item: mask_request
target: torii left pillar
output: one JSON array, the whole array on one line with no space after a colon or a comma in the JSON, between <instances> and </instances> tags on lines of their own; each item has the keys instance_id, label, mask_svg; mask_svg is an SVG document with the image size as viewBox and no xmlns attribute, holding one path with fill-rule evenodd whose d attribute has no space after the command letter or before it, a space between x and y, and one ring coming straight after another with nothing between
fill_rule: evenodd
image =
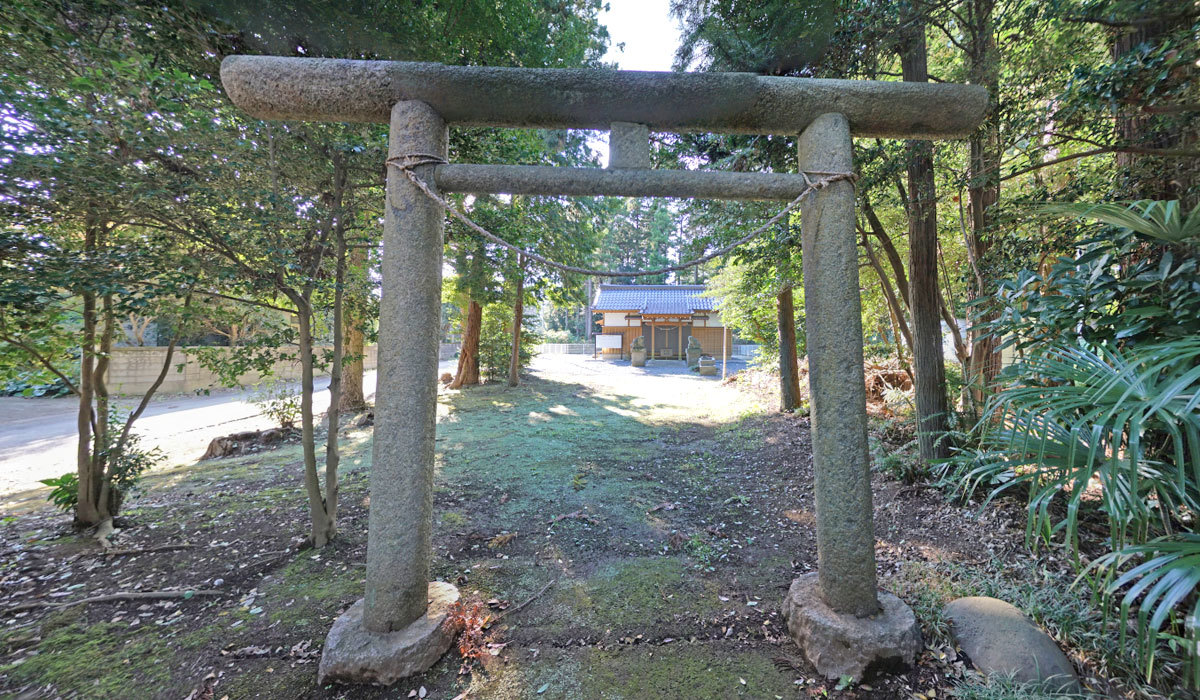
<instances>
[{"instance_id":1,"label":"torii left pillar","mask_svg":"<svg viewBox=\"0 0 1200 700\"><path fill-rule=\"evenodd\" d=\"M401 426L405 429L378 431L374 440L365 596L336 620L326 640L319 669L319 682L391 683L429 668L447 651L456 633L445 624L449 606L458 600L459 592L451 583L428 581L431 550L440 301L444 216L442 209L412 184L398 168L388 168L382 276L386 281L380 301L380 337L389 340L379 345L376 426ZM401 101L392 106L388 158L402 160L415 155L447 158L447 127L441 116L424 101ZM416 174L431 182L432 165L416 167Z\"/></svg>"}]
</instances>

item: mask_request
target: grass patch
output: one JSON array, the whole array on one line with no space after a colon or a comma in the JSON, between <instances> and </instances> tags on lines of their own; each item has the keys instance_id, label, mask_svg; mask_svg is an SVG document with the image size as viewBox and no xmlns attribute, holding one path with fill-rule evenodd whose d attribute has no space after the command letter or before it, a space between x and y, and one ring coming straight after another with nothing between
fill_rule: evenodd
<instances>
[{"instance_id":1,"label":"grass patch","mask_svg":"<svg viewBox=\"0 0 1200 700\"><path fill-rule=\"evenodd\" d=\"M298 631L313 628L312 634L323 634L337 612L341 602L356 599L363 594L365 578L365 565L349 565L338 561L330 551L317 554L305 552L275 575L271 583L263 587L261 599L269 620L280 623Z\"/></svg>"},{"instance_id":2,"label":"grass patch","mask_svg":"<svg viewBox=\"0 0 1200 700\"><path fill-rule=\"evenodd\" d=\"M135 687L142 697L157 696L165 691L170 682L170 662L174 659L173 650L145 628L130 632L128 624L101 623L88 625L81 620L64 625L61 617L56 624L43 629L44 636L37 648L38 653L28 657L22 662L0 667L0 675L7 675L19 683L35 683L48 684L54 688L53 696L104 699L128 697Z\"/></svg>"},{"instance_id":3,"label":"grass patch","mask_svg":"<svg viewBox=\"0 0 1200 700\"><path fill-rule=\"evenodd\" d=\"M556 607L566 607L554 616L577 620L578 624L597 630L611 630L620 636L635 631L661 635L665 626L681 622L693 622L699 618L720 613L717 583L696 578L682 556L648 556L629 558L610 562L600 566L588 577L561 584L554 600Z\"/></svg>"},{"instance_id":4,"label":"grass patch","mask_svg":"<svg viewBox=\"0 0 1200 700\"><path fill-rule=\"evenodd\" d=\"M582 698L604 698L608 700L632 700L644 698L749 698L796 697L794 680L775 666L769 656L757 650L722 650L709 645L694 645L679 643L656 647L625 647L612 650L594 651L585 658L581 670Z\"/></svg>"},{"instance_id":5,"label":"grass patch","mask_svg":"<svg viewBox=\"0 0 1200 700\"><path fill-rule=\"evenodd\" d=\"M1036 684L1021 684L1009 678L997 676L986 677L976 673L970 673L967 680L954 687L954 697L958 700L1013 700L1018 698L1022 700L1081 700L1092 696L1072 693L1047 693Z\"/></svg>"},{"instance_id":6,"label":"grass patch","mask_svg":"<svg viewBox=\"0 0 1200 700\"><path fill-rule=\"evenodd\" d=\"M988 596L1009 602L1030 617L1064 648L1075 663L1100 676L1121 679L1128 688L1143 697L1161 697L1159 689L1146 683L1132 649L1121 648L1115 620L1105 618L1085 587L1073 587L1070 574L1056 575L1031 559L1005 563L997 559L974 566L943 562L912 562L905 564L900 573L886 581L889 589L912 607L920 622L927 643L951 644L950 624L943 614L944 605L957 598L969 596ZM1012 683L1002 679L976 680L963 685L964 697L978 698L1043 697L1039 695L1011 695ZM1162 687L1162 680L1177 674L1182 663L1179 659L1161 658L1157 669L1156 686Z\"/></svg>"}]
</instances>

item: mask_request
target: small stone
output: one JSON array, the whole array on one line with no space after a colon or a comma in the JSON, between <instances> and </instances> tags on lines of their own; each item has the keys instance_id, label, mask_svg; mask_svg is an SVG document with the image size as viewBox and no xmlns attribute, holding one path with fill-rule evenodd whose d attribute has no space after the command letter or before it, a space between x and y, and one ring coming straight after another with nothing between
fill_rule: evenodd
<instances>
[{"instance_id":1,"label":"small stone","mask_svg":"<svg viewBox=\"0 0 1200 700\"><path fill-rule=\"evenodd\" d=\"M1079 680L1071 663L1051 638L1017 608L1009 603L990 597L967 597L954 600L945 607L943 613L952 623L952 632L955 640L977 669L988 674L1011 675L1014 680L1021 683L1037 683L1047 690L1058 692L1080 692Z\"/></svg>"},{"instance_id":2,"label":"small stone","mask_svg":"<svg viewBox=\"0 0 1200 700\"><path fill-rule=\"evenodd\" d=\"M401 679L427 670L447 651L454 639L456 631L446 624L449 607L458 600L459 592L453 585L442 582L429 583L429 604L424 615L400 630L382 634L370 633L363 626L364 603L361 599L336 620L327 637L318 672L318 682L366 683L389 685Z\"/></svg>"},{"instance_id":3,"label":"small stone","mask_svg":"<svg viewBox=\"0 0 1200 700\"><path fill-rule=\"evenodd\" d=\"M897 597L888 593L879 593L880 612L868 618L839 613L828 606L821 597L817 574L813 573L795 578L783 603L783 611L791 635L817 670L828 680L840 680L848 676L854 683L886 671L902 670L912 665L922 646L920 631L914 614L910 608Z\"/></svg>"}]
</instances>

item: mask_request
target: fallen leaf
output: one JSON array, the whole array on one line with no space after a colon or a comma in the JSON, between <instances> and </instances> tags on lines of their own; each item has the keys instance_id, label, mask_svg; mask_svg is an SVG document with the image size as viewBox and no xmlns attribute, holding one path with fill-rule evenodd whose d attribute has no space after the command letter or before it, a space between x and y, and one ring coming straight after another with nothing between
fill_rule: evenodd
<instances>
[{"instance_id":1,"label":"fallen leaf","mask_svg":"<svg viewBox=\"0 0 1200 700\"><path fill-rule=\"evenodd\" d=\"M496 549L504 546L512 542L516 538L518 533L517 532L499 534L490 540L487 545L489 549Z\"/></svg>"}]
</instances>

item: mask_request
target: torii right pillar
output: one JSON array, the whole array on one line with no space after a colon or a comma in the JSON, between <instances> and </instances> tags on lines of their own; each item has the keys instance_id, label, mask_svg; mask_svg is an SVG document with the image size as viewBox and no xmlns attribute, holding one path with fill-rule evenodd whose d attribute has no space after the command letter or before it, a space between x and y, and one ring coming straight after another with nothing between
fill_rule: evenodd
<instances>
[{"instance_id":1,"label":"torii right pillar","mask_svg":"<svg viewBox=\"0 0 1200 700\"><path fill-rule=\"evenodd\" d=\"M919 628L913 611L895 595L878 592L868 443L859 282L855 232L854 185L842 180L817 191L802 202L802 254L811 405L818 555L818 572L796 578L782 605L790 633L819 672L831 680L849 676L857 681L877 672L911 665L922 646ZM837 173L853 171L849 119L838 113L826 113L814 119L798 140L800 172Z\"/></svg>"}]
</instances>

